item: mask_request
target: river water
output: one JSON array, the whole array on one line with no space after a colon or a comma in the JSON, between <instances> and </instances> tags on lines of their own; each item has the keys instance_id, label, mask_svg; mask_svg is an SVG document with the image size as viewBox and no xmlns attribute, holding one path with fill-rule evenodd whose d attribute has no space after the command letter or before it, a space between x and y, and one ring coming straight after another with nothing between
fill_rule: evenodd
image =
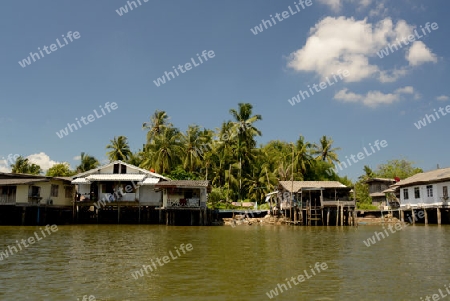
<instances>
[{"instance_id":1,"label":"river water","mask_svg":"<svg viewBox=\"0 0 450 301\"><path fill-rule=\"evenodd\" d=\"M381 226L340 227L270 226L266 225L209 227L179 227L155 225L78 225L74 226L58 226L57 232L49 232L45 238L38 227L0 227L0 253L11 247L12 254L0 261L0 300L81 300L90 300L170 300L271 300L267 294L277 288L278 296L271 295L274 300L420 300L435 294L440 294L440 300L446 298L446 289L450 282L450 262L447 257L450 249L450 226L411 226L396 232L386 231L389 235L367 248L363 241L374 235L374 231L383 231ZM16 242L33 236L37 241L36 233L40 240L19 249ZM315 276L311 271L316 263ZM142 265L149 265L146 272ZM298 275L304 275L302 283Z\"/></svg>"}]
</instances>

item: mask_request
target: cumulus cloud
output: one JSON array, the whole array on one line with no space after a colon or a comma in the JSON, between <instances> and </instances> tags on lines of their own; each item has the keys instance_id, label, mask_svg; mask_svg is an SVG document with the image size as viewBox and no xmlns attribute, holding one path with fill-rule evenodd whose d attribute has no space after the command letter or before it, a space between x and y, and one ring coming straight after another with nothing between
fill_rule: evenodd
<instances>
[{"instance_id":1,"label":"cumulus cloud","mask_svg":"<svg viewBox=\"0 0 450 301\"><path fill-rule=\"evenodd\" d=\"M349 3L358 5L358 9L363 9L369 6L373 1L371 0L318 0L319 2L320 3L329 6L329 8L336 12L340 11L344 3Z\"/></svg>"},{"instance_id":2,"label":"cumulus cloud","mask_svg":"<svg viewBox=\"0 0 450 301\"><path fill-rule=\"evenodd\" d=\"M29 162L32 163L39 165L44 172L54 165L61 162L52 161L49 156L43 152L39 152L41 153L33 154L32 154L26 157L27 159L28 157Z\"/></svg>"},{"instance_id":3,"label":"cumulus cloud","mask_svg":"<svg viewBox=\"0 0 450 301\"><path fill-rule=\"evenodd\" d=\"M449 97L445 95L442 95L435 98L439 101L445 101L449 100Z\"/></svg>"},{"instance_id":4,"label":"cumulus cloud","mask_svg":"<svg viewBox=\"0 0 450 301\"><path fill-rule=\"evenodd\" d=\"M369 107L373 108L378 106L382 104L391 104L401 100L403 94L414 94L414 88L410 86L405 86L407 87L400 88L396 90L392 93L385 94L380 91L370 91L366 94L358 94L351 92L350 93L346 87L335 94L334 99L344 102L349 103L361 103Z\"/></svg>"},{"instance_id":5,"label":"cumulus cloud","mask_svg":"<svg viewBox=\"0 0 450 301\"><path fill-rule=\"evenodd\" d=\"M413 33L414 26L410 25L405 21L401 20L394 24L390 18L386 18L375 24L368 23L367 19L361 20L357 20L340 16L342 17L327 17L310 29L310 35L305 44L302 48L290 54L287 65L294 70L299 71L315 72L323 78L336 72L340 69L345 69L349 70L349 76L344 79L348 82L358 82L368 78L375 77L381 82L392 82L396 80L407 73L407 69L389 70L382 70L376 65L370 62L369 59L375 57L377 52L388 44L388 43L409 35Z\"/></svg>"},{"instance_id":6,"label":"cumulus cloud","mask_svg":"<svg viewBox=\"0 0 450 301\"><path fill-rule=\"evenodd\" d=\"M426 45L421 41L415 41L409 49L407 53L406 52L406 57L407 61L413 66L417 66L420 65L424 63L431 62L436 63L437 59L436 55L432 53L430 49L426 47Z\"/></svg>"}]
</instances>

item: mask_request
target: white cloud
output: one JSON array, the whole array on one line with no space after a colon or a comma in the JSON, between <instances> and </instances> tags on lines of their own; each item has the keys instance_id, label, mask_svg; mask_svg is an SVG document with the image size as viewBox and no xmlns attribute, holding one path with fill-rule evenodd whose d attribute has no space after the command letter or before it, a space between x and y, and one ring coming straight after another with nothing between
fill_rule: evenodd
<instances>
[{"instance_id":1,"label":"white cloud","mask_svg":"<svg viewBox=\"0 0 450 301\"><path fill-rule=\"evenodd\" d=\"M81 160L81 156L76 156L72 158L74 159L72 160L77 160L75 161Z\"/></svg>"},{"instance_id":2,"label":"white cloud","mask_svg":"<svg viewBox=\"0 0 450 301\"><path fill-rule=\"evenodd\" d=\"M386 18L375 24L368 23L367 19L361 20L357 20L340 16L336 18L332 17L327 17L310 29L310 35L305 44L302 48L290 54L287 66L297 71L305 71L314 72L318 74L323 78L336 72L340 69L347 69L350 75L343 80L349 82L356 82L373 77L377 77L380 82L392 82L407 73L406 69L390 70L380 70L378 66L369 62L369 59L376 56L377 51L386 46L390 41L407 36L413 33L414 26L408 24L403 20L398 21L395 25L390 18Z\"/></svg>"},{"instance_id":3,"label":"white cloud","mask_svg":"<svg viewBox=\"0 0 450 301\"><path fill-rule=\"evenodd\" d=\"M435 98L439 101L445 101L449 100L449 97L445 95L442 95Z\"/></svg>"},{"instance_id":4,"label":"white cloud","mask_svg":"<svg viewBox=\"0 0 450 301\"><path fill-rule=\"evenodd\" d=\"M381 2L377 4L376 7L370 10L369 15L371 17L382 17L387 15L388 11L388 10L385 6L383 2Z\"/></svg>"},{"instance_id":5,"label":"white cloud","mask_svg":"<svg viewBox=\"0 0 450 301\"><path fill-rule=\"evenodd\" d=\"M388 83L397 81L400 77L405 76L410 71L406 68L399 68L401 69L397 69L382 71L380 71L379 77L379 81L382 83Z\"/></svg>"},{"instance_id":6,"label":"white cloud","mask_svg":"<svg viewBox=\"0 0 450 301\"><path fill-rule=\"evenodd\" d=\"M41 153L33 154L32 154L26 157L27 158L28 158L30 163L33 163L39 165L44 172L54 165L61 162L58 162L51 160L49 156L43 152L39 152Z\"/></svg>"},{"instance_id":7,"label":"white cloud","mask_svg":"<svg viewBox=\"0 0 450 301\"><path fill-rule=\"evenodd\" d=\"M410 65L415 66L416 66L420 65L424 63L431 62L436 63L437 59L436 55L432 53L430 49L426 47L426 45L421 41L415 41L409 49L407 53L406 54L406 58L410 64Z\"/></svg>"},{"instance_id":8,"label":"white cloud","mask_svg":"<svg viewBox=\"0 0 450 301\"><path fill-rule=\"evenodd\" d=\"M375 108L379 105L384 104L391 104L398 101L402 99L402 94L414 94L414 88L410 86L405 86L407 87L400 88L391 93L386 94L379 91L369 91L366 95L361 94L357 94L352 92L348 92L347 87L341 90L335 94L334 99L339 100L343 102L357 103L361 103L369 107Z\"/></svg>"},{"instance_id":9,"label":"white cloud","mask_svg":"<svg viewBox=\"0 0 450 301\"><path fill-rule=\"evenodd\" d=\"M356 4L358 5L358 9L363 9L367 7L371 4L373 0L319 0L319 2L325 5L328 5L333 11L338 12L340 11L344 3L344 2Z\"/></svg>"}]
</instances>

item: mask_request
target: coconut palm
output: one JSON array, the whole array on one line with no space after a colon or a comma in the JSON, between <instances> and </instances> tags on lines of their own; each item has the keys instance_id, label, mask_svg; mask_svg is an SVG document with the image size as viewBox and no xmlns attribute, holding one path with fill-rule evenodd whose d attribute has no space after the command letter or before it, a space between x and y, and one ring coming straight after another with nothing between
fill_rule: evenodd
<instances>
[{"instance_id":1,"label":"coconut palm","mask_svg":"<svg viewBox=\"0 0 450 301\"><path fill-rule=\"evenodd\" d=\"M76 168L77 172L80 173L84 172L97 168L100 164L98 160L94 157L82 152L81 155L81 163Z\"/></svg>"},{"instance_id":2,"label":"coconut palm","mask_svg":"<svg viewBox=\"0 0 450 301\"><path fill-rule=\"evenodd\" d=\"M183 163L183 167L190 172L194 172L200 165L203 154L210 149L209 145L205 144L199 126L195 125L190 125L187 130L185 134L181 134L181 143L183 151L183 157L182 159Z\"/></svg>"},{"instance_id":3,"label":"coconut palm","mask_svg":"<svg viewBox=\"0 0 450 301\"><path fill-rule=\"evenodd\" d=\"M147 145L144 155L144 161L141 165L142 167L147 169L151 168L155 168L156 172L161 173L166 173L170 171L170 169L174 168L179 161L180 156L182 151L180 140L180 132L175 128L169 127L171 128L166 128L160 132L158 136L155 137L152 143Z\"/></svg>"},{"instance_id":4,"label":"coconut palm","mask_svg":"<svg viewBox=\"0 0 450 301\"><path fill-rule=\"evenodd\" d=\"M29 162L29 159L21 156L19 156L14 163L9 166L12 168L12 173L20 173L38 175L40 174L42 170L41 170L40 166Z\"/></svg>"},{"instance_id":5,"label":"coconut palm","mask_svg":"<svg viewBox=\"0 0 450 301\"><path fill-rule=\"evenodd\" d=\"M338 147L333 149L332 145L334 141L333 141L331 137L323 136L322 137L319 142L319 145L314 145L313 155L317 155L315 159L327 162L331 164L333 164L336 162L340 162L336 153L336 151L342 149Z\"/></svg>"},{"instance_id":6,"label":"coconut palm","mask_svg":"<svg viewBox=\"0 0 450 301\"><path fill-rule=\"evenodd\" d=\"M106 153L108 157L111 162L116 160L127 161L128 159L132 154L132 153L128 144L127 139L125 136L119 136L116 138L115 136L113 140L110 140L110 144L107 145L106 148L112 150Z\"/></svg>"},{"instance_id":7,"label":"coconut palm","mask_svg":"<svg viewBox=\"0 0 450 301\"><path fill-rule=\"evenodd\" d=\"M160 111L156 110L152 116L150 118L150 122L144 122L142 128L148 130L147 137L147 143L151 143L155 138L156 136L160 135L162 131L166 128L174 126L170 123L167 123L169 117L165 111Z\"/></svg>"},{"instance_id":8,"label":"coconut palm","mask_svg":"<svg viewBox=\"0 0 450 301\"><path fill-rule=\"evenodd\" d=\"M295 145L294 152L294 166L300 173L305 174L307 170L308 166L310 166L311 160L313 159L311 155L312 147L313 149L313 144L309 142L305 141L304 135L303 137L301 134Z\"/></svg>"}]
</instances>

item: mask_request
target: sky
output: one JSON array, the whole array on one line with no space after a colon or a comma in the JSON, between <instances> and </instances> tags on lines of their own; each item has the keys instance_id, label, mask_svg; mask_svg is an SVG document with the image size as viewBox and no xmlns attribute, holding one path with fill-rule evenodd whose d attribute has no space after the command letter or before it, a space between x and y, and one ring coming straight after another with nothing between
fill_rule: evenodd
<instances>
[{"instance_id":1,"label":"sky","mask_svg":"<svg viewBox=\"0 0 450 301\"><path fill-rule=\"evenodd\" d=\"M0 13L0 30L3 45L0 49L0 128L2 137L0 147L0 171L7 172L15 154L25 156L46 170L57 162L68 162L72 168L79 164L80 153L85 152L107 163L106 146L115 136L126 135L134 152L143 146L146 134L142 126L157 109L166 111L174 125L184 132L191 123L215 130L232 117L228 111L242 102L253 104L253 113L263 115L255 125L263 133L257 140L262 144L271 140L296 141L301 134L310 142L317 142L324 135L332 138L342 161L367 149L366 155L351 161L352 165L340 171L339 175L356 179L362 172L364 164L373 168L392 159L409 159L425 171L450 166L450 158L448 154L450 117L445 109L450 103L449 32L449 1L387 0L223 1L192 0L188 1L124 0L92 1L38 1L6 1ZM378 139L386 146L372 149Z\"/></svg>"}]
</instances>

